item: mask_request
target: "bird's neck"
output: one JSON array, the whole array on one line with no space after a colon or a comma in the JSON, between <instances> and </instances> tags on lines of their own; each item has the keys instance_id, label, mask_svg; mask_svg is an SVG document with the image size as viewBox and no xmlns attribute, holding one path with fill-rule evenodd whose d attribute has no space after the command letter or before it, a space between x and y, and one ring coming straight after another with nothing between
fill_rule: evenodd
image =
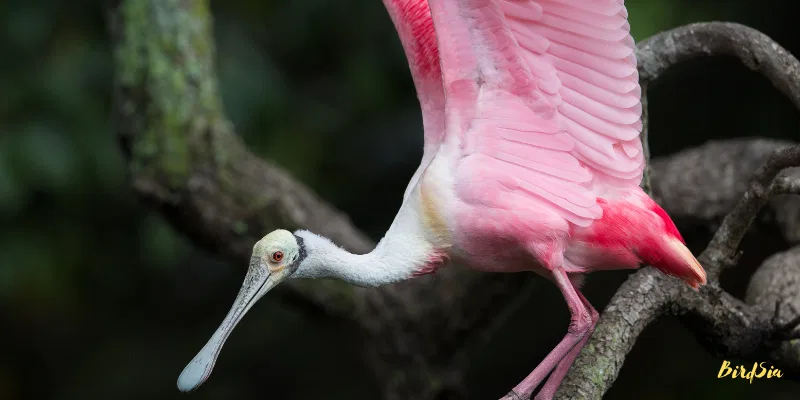
<instances>
[{"instance_id":1,"label":"bird's neck","mask_svg":"<svg viewBox=\"0 0 800 400\"><path fill-rule=\"evenodd\" d=\"M403 205L394 222L384 237L372 251L366 254L353 254L339 247L328 239L307 231L300 231L295 234L303 238L307 253L307 259L295 275L300 278L319 278L326 277L338 279L359 286L379 286L404 280L435 271L447 261L446 252L432 243L419 216L419 208L414 206L413 201Z\"/></svg>"},{"instance_id":2,"label":"bird's neck","mask_svg":"<svg viewBox=\"0 0 800 400\"><path fill-rule=\"evenodd\" d=\"M332 278L344 281L358 286L379 286L393 283L411 278L423 272L431 261L435 261L435 253L428 244L419 242L411 238L405 238L387 234L376 247L373 251L366 254L353 254L339 247L328 239L309 232L297 232L298 236L302 236L308 252L307 259L295 275L299 278Z\"/></svg>"}]
</instances>

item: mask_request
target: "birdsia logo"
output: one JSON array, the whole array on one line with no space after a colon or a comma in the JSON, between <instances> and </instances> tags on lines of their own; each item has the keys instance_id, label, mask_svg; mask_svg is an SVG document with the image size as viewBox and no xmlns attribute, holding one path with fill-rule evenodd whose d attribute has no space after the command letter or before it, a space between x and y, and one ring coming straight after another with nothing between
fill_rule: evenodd
<instances>
[{"instance_id":1,"label":"birdsia logo","mask_svg":"<svg viewBox=\"0 0 800 400\"><path fill-rule=\"evenodd\" d=\"M781 370L770 365L767 369L764 362L754 363L751 369L748 371L744 365L732 366L730 362L724 359L718 374L718 379L729 377L732 379L740 378L749 380L752 385L753 379L760 378L765 378L769 379L774 378L781 378L783 374Z\"/></svg>"}]
</instances>

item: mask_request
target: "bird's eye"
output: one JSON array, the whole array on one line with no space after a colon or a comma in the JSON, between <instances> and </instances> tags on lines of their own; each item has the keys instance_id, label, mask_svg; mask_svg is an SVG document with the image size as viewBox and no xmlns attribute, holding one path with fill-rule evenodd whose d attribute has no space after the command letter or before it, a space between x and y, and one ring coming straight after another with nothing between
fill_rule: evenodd
<instances>
[{"instance_id":1,"label":"bird's eye","mask_svg":"<svg viewBox=\"0 0 800 400\"><path fill-rule=\"evenodd\" d=\"M276 262L280 262L283 258L284 256L283 252L279 251L275 251L272 255L272 260Z\"/></svg>"}]
</instances>

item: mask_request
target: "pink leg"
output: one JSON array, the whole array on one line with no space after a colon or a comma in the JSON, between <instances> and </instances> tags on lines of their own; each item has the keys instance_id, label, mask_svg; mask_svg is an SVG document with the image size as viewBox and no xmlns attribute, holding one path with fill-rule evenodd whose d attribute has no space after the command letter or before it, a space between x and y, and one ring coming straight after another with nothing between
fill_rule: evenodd
<instances>
[{"instance_id":1,"label":"pink leg","mask_svg":"<svg viewBox=\"0 0 800 400\"><path fill-rule=\"evenodd\" d=\"M559 363L550 375L542 388L535 398L537 400L548 400L552 399L571 366L588 340L589 340L599 318L599 314L591 305L585 297L579 291L577 293L583 304L590 313L591 321L592 322L589 330L581 341L575 346L570 351Z\"/></svg>"},{"instance_id":2,"label":"pink leg","mask_svg":"<svg viewBox=\"0 0 800 400\"><path fill-rule=\"evenodd\" d=\"M529 375L512 390L504 399L529 399L532 393L544 379L575 346L586 336L593 326L591 314L581 299L582 297L574 288L565 271L560 267L552 271L554 280L564 296L571 314L571 321L566 335L562 340Z\"/></svg>"}]
</instances>

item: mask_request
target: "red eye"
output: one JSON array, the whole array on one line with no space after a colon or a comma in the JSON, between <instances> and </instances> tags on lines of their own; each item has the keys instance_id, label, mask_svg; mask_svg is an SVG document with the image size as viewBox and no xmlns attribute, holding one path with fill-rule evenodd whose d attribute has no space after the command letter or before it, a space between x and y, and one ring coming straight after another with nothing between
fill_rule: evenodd
<instances>
[{"instance_id":1,"label":"red eye","mask_svg":"<svg viewBox=\"0 0 800 400\"><path fill-rule=\"evenodd\" d=\"M273 253L272 256L273 261L278 262L282 260L284 256L284 255L281 251L277 251Z\"/></svg>"}]
</instances>

